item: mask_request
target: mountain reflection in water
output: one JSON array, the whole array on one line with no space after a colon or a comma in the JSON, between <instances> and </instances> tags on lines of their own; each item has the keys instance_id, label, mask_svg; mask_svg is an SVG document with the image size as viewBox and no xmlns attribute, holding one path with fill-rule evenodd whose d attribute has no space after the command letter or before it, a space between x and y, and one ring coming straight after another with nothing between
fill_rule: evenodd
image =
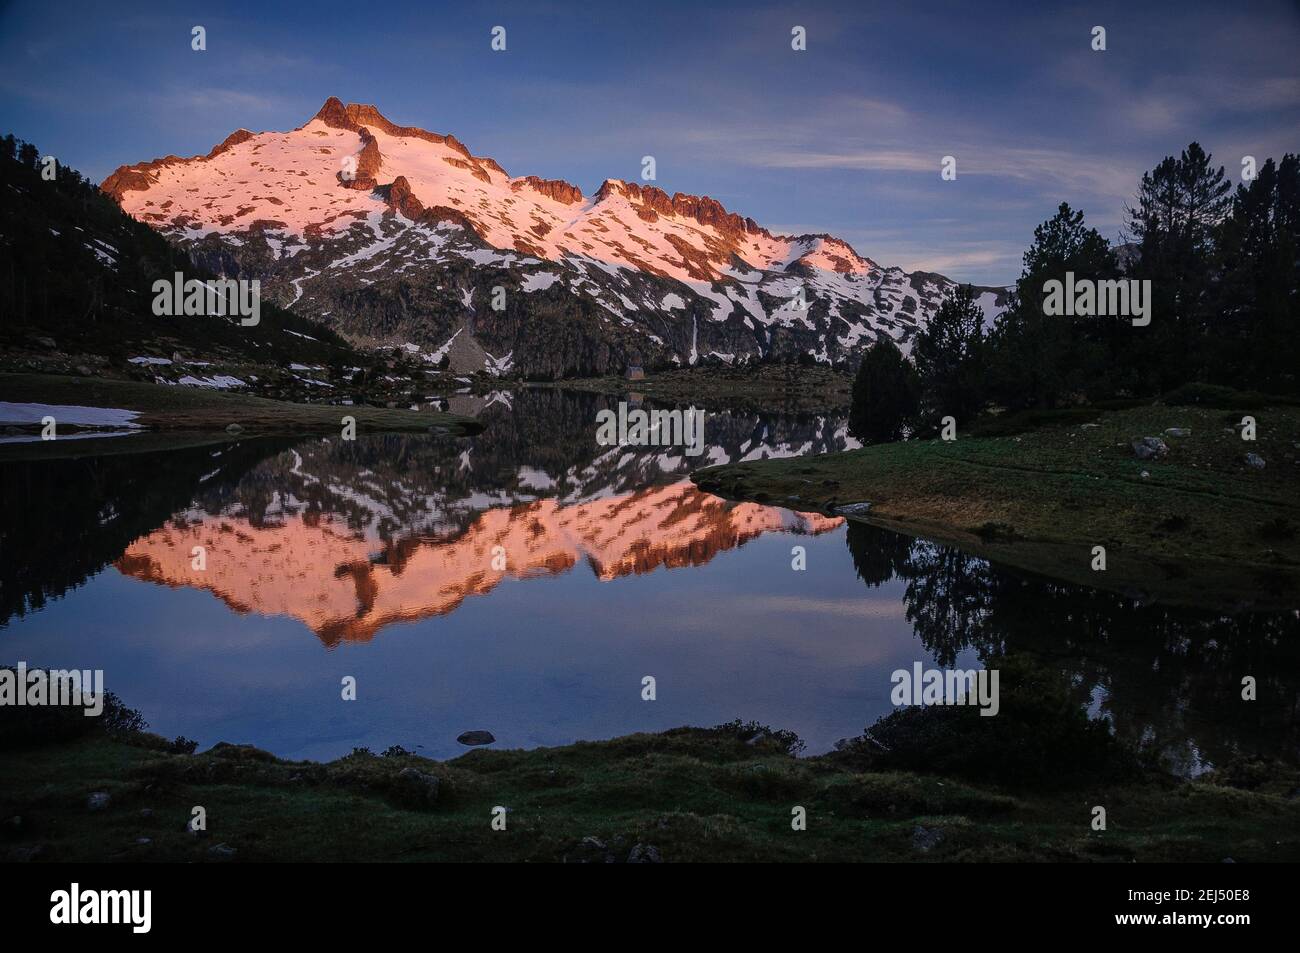
<instances>
[{"instance_id":1,"label":"mountain reflection in water","mask_svg":"<svg viewBox=\"0 0 1300 953\"><path fill-rule=\"evenodd\" d=\"M292 492L282 492L273 510L253 521L237 505L216 516L198 511L176 515L166 526L132 543L114 565L126 575L171 586L190 586L211 591L236 611L288 615L301 620L329 646L341 641L367 641L388 624L454 612L468 596L487 596L505 577L530 578L569 572L583 559L595 577L605 580L667 568L699 565L768 531L820 534L838 526L842 520L748 504L729 504L682 482L566 505L552 498L482 510L464 529L443 532L415 531L384 541L373 534L374 524L389 518L382 503L349 489L348 500L383 514L362 530L351 529L343 513L318 510ZM206 549L206 567L195 570L191 553L196 545ZM332 483L325 494L346 489Z\"/></svg>"},{"instance_id":2,"label":"mountain reflection in water","mask_svg":"<svg viewBox=\"0 0 1300 953\"><path fill-rule=\"evenodd\" d=\"M889 712L890 672L914 663L969 667L1008 653L1027 653L1069 675L1080 705L1189 775L1241 753L1296 759L1300 634L1298 613L1215 613L1155 605L1004 569L956 549L817 514L719 499L696 489L685 476L706 463L831 451L851 446L842 418L709 413L703 457L688 458L672 448L603 448L595 443L595 418L607 399L551 389L524 389L482 406L485 432L472 438L384 435L355 440L243 440L202 447L76 460L1 464L0 661L105 669L108 686L166 734L254 743L290 757L333 757L359 745L406 744L438 757L457 753L454 736L467 727L489 727L504 746L532 746L745 717L797 730L817 752ZM337 704L341 674L357 675L365 704ZM655 673L661 697L653 705L639 700L641 676ZM1258 679L1258 702L1240 702L1242 676ZM792 569L793 546L806 548L807 571Z\"/></svg>"}]
</instances>

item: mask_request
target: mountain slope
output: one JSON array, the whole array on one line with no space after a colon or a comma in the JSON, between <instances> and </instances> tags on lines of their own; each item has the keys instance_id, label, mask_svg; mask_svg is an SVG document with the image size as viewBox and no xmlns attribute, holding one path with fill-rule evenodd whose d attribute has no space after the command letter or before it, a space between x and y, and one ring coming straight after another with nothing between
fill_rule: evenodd
<instances>
[{"instance_id":1,"label":"mountain slope","mask_svg":"<svg viewBox=\"0 0 1300 953\"><path fill-rule=\"evenodd\" d=\"M324 326L268 304L262 309L258 326L244 327L236 318L155 316L152 281L183 271L188 279L214 277L208 271L196 268L156 232L128 216L74 170L60 165L53 179L44 179L38 149L7 136L0 154L0 318L0 354L17 367L28 353L45 361L124 366L133 355L199 353L207 360L270 364L299 360L354 363L359 359L353 348Z\"/></svg>"},{"instance_id":2,"label":"mountain slope","mask_svg":"<svg viewBox=\"0 0 1300 953\"><path fill-rule=\"evenodd\" d=\"M776 236L712 200L609 178L590 196L564 181L511 176L490 158L475 156L455 138L391 123L373 107L329 100L308 123L287 133L237 131L205 156L165 158L118 169L101 185L129 213L161 231L212 270L260 279L270 299L322 320L361 343L414 343L440 359L465 332L453 356L464 368L549 377L621 371L628 362L659 366L797 358L853 367L864 344L885 333L906 346L919 323L929 317L952 282L941 276L882 267L829 235ZM1002 289L981 289L987 310L1001 303Z\"/></svg>"}]
</instances>

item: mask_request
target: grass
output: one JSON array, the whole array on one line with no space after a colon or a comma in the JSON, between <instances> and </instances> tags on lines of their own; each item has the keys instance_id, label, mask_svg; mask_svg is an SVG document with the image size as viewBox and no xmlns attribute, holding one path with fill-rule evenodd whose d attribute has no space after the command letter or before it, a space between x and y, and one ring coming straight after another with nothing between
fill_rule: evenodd
<instances>
[{"instance_id":1,"label":"grass","mask_svg":"<svg viewBox=\"0 0 1300 953\"><path fill-rule=\"evenodd\" d=\"M637 845L651 846L664 861L889 861L1274 861L1300 858L1300 802L1286 793L1296 780L1291 775L1249 790L1214 782L1143 778L1101 788L1012 795L989 786L906 772L861 770L839 755L795 759L777 742L746 743L741 734L720 730L678 729L532 751L476 750L452 761L436 762L410 755L355 754L327 764L283 761L254 748L224 745L197 756L168 751L161 739L147 734L124 740L94 734L32 751L0 752L0 769L6 781L0 803L8 859L119 861L625 861ZM406 767L438 778L438 797L430 803L415 795L399 774ZM185 829L194 805L206 808L208 832L198 837ZM1091 831L1091 804L1107 807L1108 831ZM106 810L90 812L86 797L102 790L111 796ZM492 810L508 807L506 831L491 830ZM792 808L807 810L807 830L791 830ZM236 852L213 852L222 843Z\"/></svg>"},{"instance_id":2,"label":"grass","mask_svg":"<svg viewBox=\"0 0 1300 953\"><path fill-rule=\"evenodd\" d=\"M1300 411L1291 406L1257 408L1257 441L1243 441L1238 432L1242 411L1159 404L1077 413L1022 432L960 437L954 441L908 441L835 454L724 465L700 470L691 477L701 488L730 498L774 503L798 509L832 511L846 503L869 502L868 522L961 545L973 553L1052 576L1107 588L1136 589L1175 601L1197 604L1229 604L1242 599L1293 606L1300 586ZM1142 436L1162 436L1170 450L1161 460L1135 459L1130 442ZM1092 546L1106 547L1107 571L1092 571ZM1253 469L1243 461L1252 452L1267 461L1264 470ZM1186 438L1164 434L1167 428L1189 428Z\"/></svg>"},{"instance_id":3,"label":"grass","mask_svg":"<svg viewBox=\"0 0 1300 953\"><path fill-rule=\"evenodd\" d=\"M355 418L358 433L424 431L437 427L454 434L473 434L483 429L473 418L439 412L354 406L299 404L222 391L115 380L36 374L0 374L0 401L25 402L119 408L138 411L136 422L154 431L181 433L225 431L230 424L237 424L245 435L298 434L339 435L344 415ZM109 444L112 440L85 440L72 443ZM118 443L138 438L114 438Z\"/></svg>"}]
</instances>

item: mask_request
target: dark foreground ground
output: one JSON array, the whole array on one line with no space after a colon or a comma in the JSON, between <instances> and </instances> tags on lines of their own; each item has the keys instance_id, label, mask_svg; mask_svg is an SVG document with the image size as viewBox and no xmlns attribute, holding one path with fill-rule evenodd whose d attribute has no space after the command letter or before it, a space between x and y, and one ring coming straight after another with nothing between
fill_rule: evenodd
<instances>
[{"instance_id":1,"label":"dark foreground ground","mask_svg":"<svg viewBox=\"0 0 1300 953\"><path fill-rule=\"evenodd\" d=\"M1002 713L981 719L974 708L900 709L830 755L798 758L794 736L749 724L678 730L530 751L474 750L452 761L434 762L400 751L356 753L327 764L283 761L251 747L220 744L203 753L138 730L131 713L113 707L101 720L7 709L0 753L0 856L16 861L524 861L587 862L784 861L1275 861L1300 859L1300 772L1272 763L1242 760L1192 782L1166 775L1153 759L1127 751L1067 702L1053 677L1004 658ZM206 809L207 831L186 830L195 805ZM506 830L492 829L493 809L506 807ZM792 830L793 810L806 809L806 830ZM1106 831L1092 829L1097 806L1106 810Z\"/></svg>"}]
</instances>

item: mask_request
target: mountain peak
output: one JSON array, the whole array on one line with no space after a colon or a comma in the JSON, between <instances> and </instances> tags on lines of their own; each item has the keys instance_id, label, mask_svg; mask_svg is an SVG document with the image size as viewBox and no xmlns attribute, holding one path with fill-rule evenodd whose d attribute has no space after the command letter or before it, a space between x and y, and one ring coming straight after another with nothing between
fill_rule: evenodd
<instances>
[{"instance_id":1,"label":"mountain peak","mask_svg":"<svg viewBox=\"0 0 1300 953\"><path fill-rule=\"evenodd\" d=\"M288 132L235 132L205 156L169 157L119 168L101 186L127 210L203 258L261 275L266 294L306 315L328 318L333 328L360 338L414 343L443 358L461 327L482 351L485 370L555 376L618 373L628 363L657 366L802 357L851 367L865 342L886 334L903 345L937 308L951 282L936 276L880 267L834 236L775 234L709 196L665 191L652 182L608 178L591 198L566 181L532 175L513 177L488 157L476 157L454 137L393 123L374 106L329 97L310 121ZM505 313L483 306L498 286L514 289ZM572 322L542 332L537 323L559 315ZM999 289L988 289L987 308L999 304Z\"/></svg>"},{"instance_id":2,"label":"mountain peak","mask_svg":"<svg viewBox=\"0 0 1300 953\"><path fill-rule=\"evenodd\" d=\"M313 118L321 121L330 127L354 131L365 125L375 125L382 129L396 126L379 112L377 106L370 104L349 103L345 105L339 98L330 95Z\"/></svg>"},{"instance_id":3,"label":"mountain peak","mask_svg":"<svg viewBox=\"0 0 1300 953\"><path fill-rule=\"evenodd\" d=\"M366 127L375 128L388 135L400 138L416 138L439 144L445 144L468 159L474 158L468 149L452 135L441 135L415 126L400 126L390 121L373 104L345 103L331 95L313 118L332 128L356 132Z\"/></svg>"},{"instance_id":4,"label":"mountain peak","mask_svg":"<svg viewBox=\"0 0 1300 953\"><path fill-rule=\"evenodd\" d=\"M334 96L329 96L313 118L318 119L330 126L337 128L345 128L348 121L345 107L341 100Z\"/></svg>"}]
</instances>

